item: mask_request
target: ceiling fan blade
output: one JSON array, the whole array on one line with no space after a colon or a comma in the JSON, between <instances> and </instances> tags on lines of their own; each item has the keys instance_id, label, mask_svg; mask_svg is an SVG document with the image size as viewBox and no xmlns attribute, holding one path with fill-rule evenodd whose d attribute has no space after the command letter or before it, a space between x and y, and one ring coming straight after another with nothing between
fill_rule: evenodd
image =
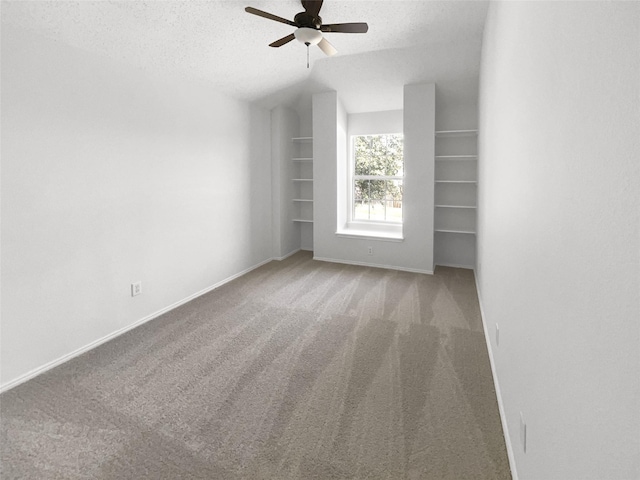
<instances>
[{"instance_id":1,"label":"ceiling fan blade","mask_svg":"<svg viewBox=\"0 0 640 480\"><path fill-rule=\"evenodd\" d=\"M317 17L322 6L323 1L321 0L301 0L304 9L309 13Z\"/></svg>"},{"instance_id":2,"label":"ceiling fan blade","mask_svg":"<svg viewBox=\"0 0 640 480\"><path fill-rule=\"evenodd\" d=\"M321 26L321 31L324 32L357 33L365 33L368 31L368 27L367 23L361 22L357 23L328 24Z\"/></svg>"},{"instance_id":3,"label":"ceiling fan blade","mask_svg":"<svg viewBox=\"0 0 640 480\"><path fill-rule=\"evenodd\" d=\"M294 22L260 10L256 9L252 7L245 7L245 11L252 14L269 19L296 27L297 26Z\"/></svg>"},{"instance_id":4,"label":"ceiling fan blade","mask_svg":"<svg viewBox=\"0 0 640 480\"><path fill-rule=\"evenodd\" d=\"M318 43L318 47L328 56L332 56L336 54L338 52L337 51L333 45L328 41L324 38L322 38L322 40Z\"/></svg>"},{"instance_id":5,"label":"ceiling fan blade","mask_svg":"<svg viewBox=\"0 0 640 480\"><path fill-rule=\"evenodd\" d=\"M291 34L269 44L270 47L279 47L288 43L293 40L295 38L294 34Z\"/></svg>"}]
</instances>

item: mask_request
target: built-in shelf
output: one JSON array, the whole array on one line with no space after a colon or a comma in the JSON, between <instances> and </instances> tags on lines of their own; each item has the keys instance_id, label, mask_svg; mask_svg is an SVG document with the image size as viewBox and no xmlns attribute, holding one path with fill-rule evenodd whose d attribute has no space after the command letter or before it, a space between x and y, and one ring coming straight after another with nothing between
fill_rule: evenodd
<instances>
[{"instance_id":1,"label":"built-in shelf","mask_svg":"<svg viewBox=\"0 0 640 480\"><path fill-rule=\"evenodd\" d=\"M435 205L436 208L447 208L466 209L475 209L478 207L474 206L470 206L456 205Z\"/></svg>"},{"instance_id":2,"label":"built-in shelf","mask_svg":"<svg viewBox=\"0 0 640 480\"><path fill-rule=\"evenodd\" d=\"M443 130L439 131L436 131L435 134L436 137L459 136L474 136L478 134L478 130Z\"/></svg>"},{"instance_id":3,"label":"built-in shelf","mask_svg":"<svg viewBox=\"0 0 640 480\"><path fill-rule=\"evenodd\" d=\"M292 182L294 182L291 201L293 202L293 210L294 210L292 222L303 225L297 229L302 237L309 237L309 233L312 233L313 223L313 165L313 137L295 137L290 140L293 142L291 155L292 167Z\"/></svg>"},{"instance_id":4,"label":"built-in shelf","mask_svg":"<svg viewBox=\"0 0 640 480\"><path fill-rule=\"evenodd\" d=\"M477 184L477 181L457 180L436 180L435 183L441 183L460 184Z\"/></svg>"},{"instance_id":5,"label":"built-in shelf","mask_svg":"<svg viewBox=\"0 0 640 480\"><path fill-rule=\"evenodd\" d=\"M461 268L473 268L475 264L477 212L478 159L477 150L477 140L478 130L474 129L440 130L435 132L435 162L434 261L435 265L449 265Z\"/></svg>"},{"instance_id":6,"label":"built-in shelf","mask_svg":"<svg viewBox=\"0 0 640 480\"><path fill-rule=\"evenodd\" d=\"M475 235L475 231L456 230L440 229L435 229L435 232L444 233L462 234L469 235Z\"/></svg>"}]
</instances>

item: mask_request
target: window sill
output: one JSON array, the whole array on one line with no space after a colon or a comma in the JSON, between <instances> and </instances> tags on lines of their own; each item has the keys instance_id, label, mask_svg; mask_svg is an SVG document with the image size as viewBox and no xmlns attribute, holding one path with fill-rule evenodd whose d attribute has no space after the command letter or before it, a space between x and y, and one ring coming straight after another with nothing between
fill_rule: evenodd
<instances>
[{"instance_id":1,"label":"window sill","mask_svg":"<svg viewBox=\"0 0 640 480\"><path fill-rule=\"evenodd\" d=\"M336 236L348 238L369 238L378 240L400 242L404 240L402 229L402 225L370 224L355 223L353 224L349 224L335 232Z\"/></svg>"}]
</instances>

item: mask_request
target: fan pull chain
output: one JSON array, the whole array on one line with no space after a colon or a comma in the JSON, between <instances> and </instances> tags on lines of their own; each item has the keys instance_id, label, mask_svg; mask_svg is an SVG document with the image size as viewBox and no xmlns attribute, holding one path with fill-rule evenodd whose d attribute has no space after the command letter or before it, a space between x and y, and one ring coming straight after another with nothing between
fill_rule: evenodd
<instances>
[{"instance_id":1,"label":"fan pull chain","mask_svg":"<svg viewBox=\"0 0 640 480\"><path fill-rule=\"evenodd\" d=\"M307 67L309 70L309 47L310 43L306 42L307 50Z\"/></svg>"}]
</instances>

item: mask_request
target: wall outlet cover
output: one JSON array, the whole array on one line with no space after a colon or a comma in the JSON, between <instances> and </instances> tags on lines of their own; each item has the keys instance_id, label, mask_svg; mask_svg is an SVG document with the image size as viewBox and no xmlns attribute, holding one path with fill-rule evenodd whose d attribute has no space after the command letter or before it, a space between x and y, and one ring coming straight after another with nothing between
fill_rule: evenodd
<instances>
[{"instance_id":1,"label":"wall outlet cover","mask_svg":"<svg viewBox=\"0 0 640 480\"><path fill-rule=\"evenodd\" d=\"M139 282L132 283L131 286L131 297L139 295L142 293L141 285L141 281L137 281Z\"/></svg>"}]
</instances>

